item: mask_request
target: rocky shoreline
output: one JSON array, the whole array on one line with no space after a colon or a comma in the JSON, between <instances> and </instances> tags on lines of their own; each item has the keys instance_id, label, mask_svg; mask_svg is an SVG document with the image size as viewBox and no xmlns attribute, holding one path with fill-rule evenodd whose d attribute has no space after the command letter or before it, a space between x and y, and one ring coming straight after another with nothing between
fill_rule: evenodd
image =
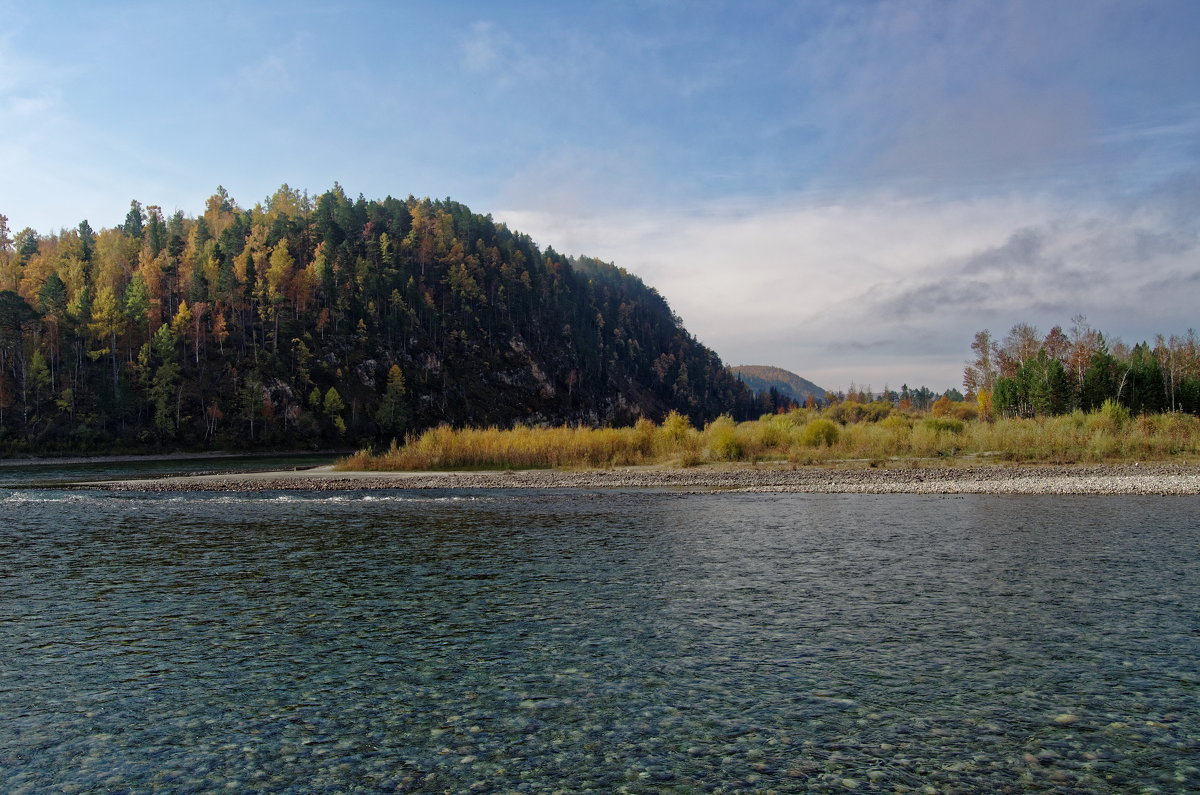
<instances>
[{"instance_id":1,"label":"rocky shoreline","mask_svg":"<svg viewBox=\"0 0 1200 795\"><path fill-rule=\"evenodd\" d=\"M889 468L772 465L680 468L628 467L594 470L545 470L445 472L346 472L327 467L281 472L204 475L80 484L86 488L162 492L193 491L252 492L281 490L450 489L626 489L663 488L691 492L749 492L1076 495L1200 495L1200 467L1181 464L1063 465L1034 465L916 466Z\"/></svg>"}]
</instances>

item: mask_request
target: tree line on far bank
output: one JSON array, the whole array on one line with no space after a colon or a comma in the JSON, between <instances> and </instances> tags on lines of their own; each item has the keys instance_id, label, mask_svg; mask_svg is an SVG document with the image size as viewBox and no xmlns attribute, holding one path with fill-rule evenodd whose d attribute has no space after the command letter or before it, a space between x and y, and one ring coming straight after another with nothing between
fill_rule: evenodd
<instances>
[{"instance_id":1,"label":"tree line on far bank","mask_svg":"<svg viewBox=\"0 0 1200 795\"><path fill-rule=\"evenodd\" d=\"M852 384L847 391L827 391L821 398L809 397L804 408L824 408L838 422L882 419L893 409L953 417L960 420L1049 417L1078 411L1097 412L1107 404L1135 416L1174 412L1200 415L1200 338L1191 328L1183 335L1156 335L1153 341L1130 346L1091 327L1084 315L1074 316L1069 332L1057 325L1043 336L1035 326L1019 322L1000 340L987 329L977 332L971 345L973 357L964 367L962 391L953 388L937 393L924 386L912 390L906 383L898 390L885 386L882 391Z\"/></svg>"},{"instance_id":2,"label":"tree line on far bank","mask_svg":"<svg viewBox=\"0 0 1200 795\"><path fill-rule=\"evenodd\" d=\"M963 383L967 400L976 402L980 416L1021 417L1054 416L1078 410L1096 411L1107 403L1125 408L1134 415L1173 412L1200 414L1200 343L1194 330L1188 330L1184 336L1155 336L1153 345L1144 341L1130 347L1092 328L1084 316L1076 316L1068 333L1056 325L1044 336L1031 324L1019 323L1000 341L986 329L977 333L970 347L975 357L964 368Z\"/></svg>"}]
</instances>

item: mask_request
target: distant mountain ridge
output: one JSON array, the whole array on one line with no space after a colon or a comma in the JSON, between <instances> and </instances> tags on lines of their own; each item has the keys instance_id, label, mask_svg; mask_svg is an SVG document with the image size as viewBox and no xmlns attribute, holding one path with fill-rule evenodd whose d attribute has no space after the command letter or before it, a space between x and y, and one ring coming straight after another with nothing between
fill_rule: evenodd
<instances>
[{"instance_id":1,"label":"distant mountain ridge","mask_svg":"<svg viewBox=\"0 0 1200 795\"><path fill-rule=\"evenodd\" d=\"M776 366L750 365L730 366L730 370L755 393L765 392L773 387L783 395L803 404L809 395L818 400L822 400L827 390L792 372Z\"/></svg>"}]
</instances>

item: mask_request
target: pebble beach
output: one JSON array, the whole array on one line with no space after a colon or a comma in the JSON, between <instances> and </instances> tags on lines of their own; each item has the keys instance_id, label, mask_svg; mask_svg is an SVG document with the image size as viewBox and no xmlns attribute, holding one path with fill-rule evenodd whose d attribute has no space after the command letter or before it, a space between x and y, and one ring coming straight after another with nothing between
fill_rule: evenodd
<instances>
[{"instance_id":1,"label":"pebble beach","mask_svg":"<svg viewBox=\"0 0 1200 795\"><path fill-rule=\"evenodd\" d=\"M462 471L452 472L348 472L326 466L300 470L239 474L194 475L165 478L95 482L81 485L108 490L246 492L278 490L450 489L624 489L663 488L691 492L982 494L1058 495L1200 495L1200 467L1183 464L1157 464L1085 465L997 465L880 467L860 466L807 466L775 465L678 468L632 467L586 470Z\"/></svg>"}]
</instances>

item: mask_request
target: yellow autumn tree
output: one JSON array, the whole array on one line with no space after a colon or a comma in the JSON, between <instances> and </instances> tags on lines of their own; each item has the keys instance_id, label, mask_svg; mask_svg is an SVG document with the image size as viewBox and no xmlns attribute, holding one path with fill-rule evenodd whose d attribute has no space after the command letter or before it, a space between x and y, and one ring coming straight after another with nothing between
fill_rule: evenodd
<instances>
[{"instance_id":1,"label":"yellow autumn tree","mask_svg":"<svg viewBox=\"0 0 1200 795\"><path fill-rule=\"evenodd\" d=\"M20 278L20 270L12 239L9 233L7 216L0 214L0 289L16 291Z\"/></svg>"},{"instance_id":2,"label":"yellow autumn tree","mask_svg":"<svg viewBox=\"0 0 1200 795\"><path fill-rule=\"evenodd\" d=\"M992 396L989 391L980 389L976 397L979 419L989 421L993 418L993 407Z\"/></svg>"},{"instance_id":3,"label":"yellow autumn tree","mask_svg":"<svg viewBox=\"0 0 1200 795\"><path fill-rule=\"evenodd\" d=\"M117 359L117 337L122 331L126 315L111 286L105 285L100 288L91 308L91 320L89 328L103 347L93 352L96 357L108 354L111 362L114 395L117 391L119 374Z\"/></svg>"},{"instance_id":4,"label":"yellow autumn tree","mask_svg":"<svg viewBox=\"0 0 1200 795\"><path fill-rule=\"evenodd\" d=\"M279 241L272 251L266 277L267 275L268 298L273 305L282 303L287 289L291 281L295 262L289 251L286 238Z\"/></svg>"},{"instance_id":5,"label":"yellow autumn tree","mask_svg":"<svg viewBox=\"0 0 1200 795\"><path fill-rule=\"evenodd\" d=\"M212 327L212 337L217 340L219 349L222 355L224 355L224 349L223 345L229 335L227 324L225 317L224 312L217 312L214 317Z\"/></svg>"},{"instance_id":6,"label":"yellow autumn tree","mask_svg":"<svg viewBox=\"0 0 1200 795\"><path fill-rule=\"evenodd\" d=\"M182 339L188 331L193 321L193 314L185 300L181 300L176 312L171 323L171 329L177 339Z\"/></svg>"},{"instance_id":7,"label":"yellow autumn tree","mask_svg":"<svg viewBox=\"0 0 1200 795\"><path fill-rule=\"evenodd\" d=\"M108 286L118 296L137 265L142 246L139 240L127 236L119 229L104 229L96 236L93 269L93 281L95 293L98 297L101 290Z\"/></svg>"}]
</instances>

